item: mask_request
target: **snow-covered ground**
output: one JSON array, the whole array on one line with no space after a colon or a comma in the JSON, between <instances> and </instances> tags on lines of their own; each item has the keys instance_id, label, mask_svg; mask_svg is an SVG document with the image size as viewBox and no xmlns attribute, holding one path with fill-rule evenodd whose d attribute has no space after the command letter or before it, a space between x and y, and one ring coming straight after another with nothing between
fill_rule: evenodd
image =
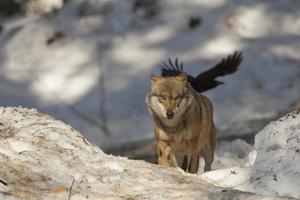
<instances>
[{"instance_id":1,"label":"snow-covered ground","mask_svg":"<svg viewBox=\"0 0 300 200\"><path fill-rule=\"evenodd\" d=\"M225 141L225 142L221 141L218 145L216 150L215 155L214 161L212 165L212 170L216 170L233 167L243 167L248 166L253 164L256 157L257 152L256 151L253 147L243 140L239 139L237 139L229 142ZM200 159L200 164L198 172L198 174L203 174L204 163L203 159Z\"/></svg>"},{"instance_id":2,"label":"snow-covered ground","mask_svg":"<svg viewBox=\"0 0 300 200\"><path fill-rule=\"evenodd\" d=\"M2 20L3 30L0 35L0 106L22 105L36 108L68 123L81 132L91 141L103 147L111 146L121 141L132 140L147 137L153 137L151 120L144 104L144 98L149 84L148 77L150 73L159 73L159 65L169 57L178 57L184 62L186 71L195 74L208 68L219 62L221 58L237 50L243 51L244 59L239 70L236 74L221 79L226 84L206 93L211 99L215 108L215 120L220 134L233 135L248 134L253 132L249 124L255 122L254 126L264 120L273 118L282 112L286 112L299 105L300 77L300 14L300 3L295 0L254 1L244 0L227 1L223 0L170 0L154 1L157 5L133 9L134 0L111 0L75 0L67 2L62 9L53 14L31 16L18 16ZM200 19L199 26L192 29L188 26L191 17ZM105 136L106 125L111 136Z\"/></svg>"},{"instance_id":3,"label":"snow-covered ground","mask_svg":"<svg viewBox=\"0 0 300 200\"><path fill-rule=\"evenodd\" d=\"M135 161L122 157L117 157L104 154L97 146L91 144L76 130L62 122L35 110L17 107L0 108L0 200L64 200L68 199L77 200L127 200L131 199L140 200L155 200L159 199L166 200L183 199L190 200L194 199L209 200L276 200L293 199L275 197L270 187L265 187L267 196L240 191L229 188L224 189L207 183L201 177L187 173L178 168L167 168L142 161ZM288 196L300 193L286 193L299 183L297 176L291 177L293 170L297 169L297 159L293 158L295 154L294 147L299 146L299 128L300 114L296 120L288 119L281 123L277 122L279 127L271 124L265 131L261 132L257 141L264 142L264 146L257 142L259 157L263 155L260 151L265 151L259 148L274 144L283 145L282 150L287 153L285 159L279 158L280 161L290 161L285 165L292 164L286 172L291 183L277 174L278 183L282 181L287 185L279 190ZM273 136L272 129L289 132L285 139L289 139L286 144L281 142L282 137ZM260 172L268 174L269 166L263 166ZM238 145L241 141L235 143L236 150L240 151ZM272 157L266 159L266 162L272 161ZM270 136L274 139L268 144ZM264 184L266 179L261 177ZM231 148L224 148L225 152ZM282 162L279 166L284 166Z\"/></svg>"},{"instance_id":4,"label":"snow-covered ground","mask_svg":"<svg viewBox=\"0 0 300 200\"><path fill-rule=\"evenodd\" d=\"M256 135L255 140L254 149L245 145L240 141L235 141L232 149L223 148L222 152L225 152L221 159L229 158L230 164L229 168L212 171L201 175L203 179L218 186L232 188L244 191L248 191L266 195L277 196L288 196L300 199L300 192L299 188L300 182L300 149L299 145L300 141L300 108L292 113L288 114L276 121L272 122ZM234 159L234 151L238 155ZM231 162L234 161L242 161L238 163ZM219 160L218 156L215 160ZM214 169L218 169L217 165ZM235 159L238 157L242 159Z\"/></svg>"}]
</instances>

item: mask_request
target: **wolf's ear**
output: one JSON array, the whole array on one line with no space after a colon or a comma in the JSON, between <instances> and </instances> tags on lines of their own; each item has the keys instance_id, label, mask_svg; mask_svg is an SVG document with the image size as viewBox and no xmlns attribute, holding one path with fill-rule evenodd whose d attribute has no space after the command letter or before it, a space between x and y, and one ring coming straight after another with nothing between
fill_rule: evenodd
<instances>
[{"instance_id":1,"label":"wolf's ear","mask_svg":"<svg viewBox=\"0 0 300 200\"><path fill-rule=\"evenodd\" d=\"M158 75L151 74L150 76L150 80L152 84L154 83L162 77L156 76Z\"/></svg>"},{"instance_id":2,"label":"wolf's ear","mask_svg":"<svg viewBox=\"0 0 300 200\"><path fill-rule=\"evenodd\" d=\"M176 78L176 80L177 80L184 83L187 83L187 73L182 73L174 78Z\"/></svg>"}]
</instances>

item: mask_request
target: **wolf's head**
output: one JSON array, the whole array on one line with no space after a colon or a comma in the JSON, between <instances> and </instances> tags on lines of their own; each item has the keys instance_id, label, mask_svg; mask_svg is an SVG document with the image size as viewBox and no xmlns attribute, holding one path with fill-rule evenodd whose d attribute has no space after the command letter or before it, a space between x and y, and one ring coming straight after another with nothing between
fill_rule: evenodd
<instances>
[{"instance_id":1,"label":"wolf's head","mask_svg":"<svg viewBox=\"0 0 300 200\"><path fill-rule=\"evenodd\" d=\"M146 98L146 103L150 111L151 112L161 118L167 121L177 121L186 110L191 103L193 97L191 89L187 82L187 76L184 72L182 75L171 77L161 77L151 74L150 78L151 84L150 90Z\"/></svg>"}]
</instances>

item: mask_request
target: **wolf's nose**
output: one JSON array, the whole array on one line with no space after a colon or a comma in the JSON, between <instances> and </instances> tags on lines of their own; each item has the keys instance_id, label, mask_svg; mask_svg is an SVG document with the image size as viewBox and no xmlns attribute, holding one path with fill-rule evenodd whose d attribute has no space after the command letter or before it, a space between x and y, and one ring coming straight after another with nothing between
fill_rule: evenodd
<instances>
[{"instance_id":1,"label":"wolf's nose","mask_svg":"<svg viewBox=\"0 0 300 200\"><path fill-rule=\"evenodd\" d=\"M172 111L167 111L166 115L167 113L167 118L170 119L172 119L174 115L174 112Z\"/></svg>"}]
</instances>

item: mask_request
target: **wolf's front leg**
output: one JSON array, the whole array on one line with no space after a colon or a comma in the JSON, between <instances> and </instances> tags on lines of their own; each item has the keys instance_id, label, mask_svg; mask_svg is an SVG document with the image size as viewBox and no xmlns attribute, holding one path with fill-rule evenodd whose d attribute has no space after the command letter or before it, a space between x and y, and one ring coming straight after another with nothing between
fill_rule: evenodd
<instances>
[{"instance_id":1,"label":"wolf's front leg","mask_svg":"<svg viewBox=\"0 0 300 200\"><path fill-rule=\"evenodd\" d=\"M175 156L172 150L170 152L170 159L173 166L174 167L178 167L177 161Z\"/></svg>"},{"instance_id":2,"label":"wolf's front leg","mask_svg":"<svg viewBox=\"0 0 300 200\"><path fill-rule=\"evenodd\" d=\"M174 153L173 153L171 148L165 141L160 140L157 144L158 158L158 164L164 166L169 166L171 162L172 166L176 167L178 166L177 163Z\"/></svg>"}]
</instances>

